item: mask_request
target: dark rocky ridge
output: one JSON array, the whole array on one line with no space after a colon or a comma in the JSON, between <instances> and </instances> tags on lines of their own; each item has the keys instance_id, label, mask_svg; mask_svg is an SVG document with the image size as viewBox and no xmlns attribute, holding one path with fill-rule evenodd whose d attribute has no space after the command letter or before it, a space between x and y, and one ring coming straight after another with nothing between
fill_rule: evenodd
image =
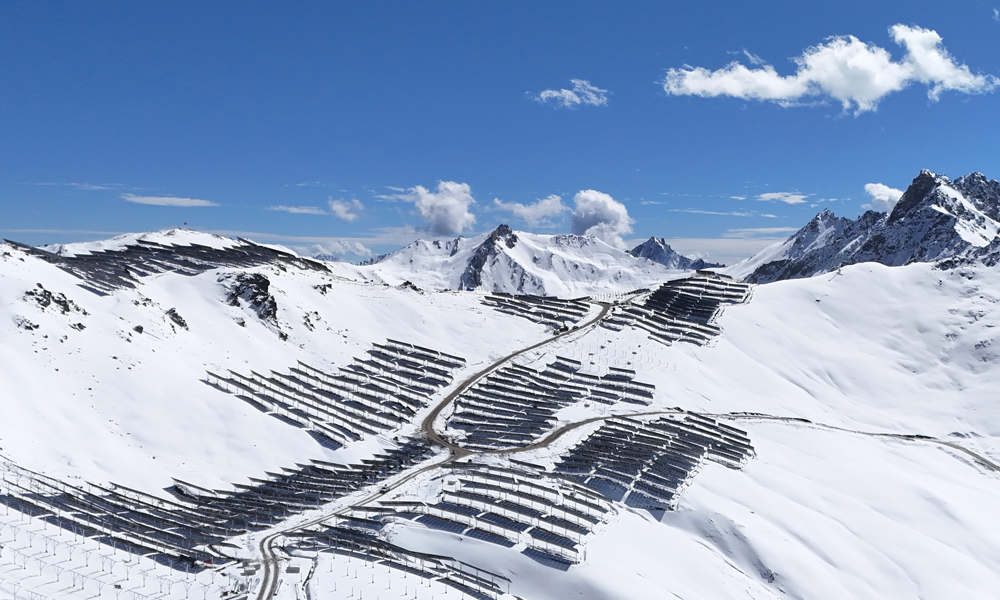
<instances>
[{"instance_id":1,"label":"dark rocky ridge","mask_svg":"<svg viewBox=\"0 0 1000 600\"><path fill-rule=\"evenodd\" d=\"M462 289L469 288L479 288L482 284L482 271L498 254L498 244L502 243L508 248L515 248L518 238L508 225L500 224L490 235L486 240L477 247L469 261L465 270L461 276L459 285Z\"/></svg>"},{"instance_id":2,"label":"dark rocky ridge","mask_svg":"<svg viewBox=\"0 0 1000 600\"><path fill-rule=\"evenodd\" d=\"M890 266L899 266L915 262L943 262L943 266L979 261L993 267L1000 259L1000 239L996 235L997 223L1000 219L1000 182L988 180L981 173L973 173L954 180L924 170L916 177L889 214L868 211L854 220L838 217L826 209L788 239L780 259L760 265L745 280L754 284L814 276L856 263L875 262Z\"/></svg>"},{"instance_id":3,"label":"dark rocky ridge","mask_svg":"<svg viewBox=\"0 0 1000 600\"><path fill-rule=\"evenodd\" d=\"M635 258L645 258L673 269L688 270L722 267L726 265L715 263L707 263L702 258L692 259L682 255L673 250L662 238L652 237L628 252Z\"/></svg>"},{"instance_id":4,"label":"dark rocky ridge","mask_svg":"<svg viewBox=\"0 0 1000 600\"><path fill-rule=\"evenodd\" d=\"M270 281L265 275L258 273L239 273L234 276L228 275L220 279L220 283L224 283L228 290L226 301L230 306L241 307L241 300L250 306L261 320L276 326L278 309L276 300L270 291Z\"/></svg>"}]
</instances>

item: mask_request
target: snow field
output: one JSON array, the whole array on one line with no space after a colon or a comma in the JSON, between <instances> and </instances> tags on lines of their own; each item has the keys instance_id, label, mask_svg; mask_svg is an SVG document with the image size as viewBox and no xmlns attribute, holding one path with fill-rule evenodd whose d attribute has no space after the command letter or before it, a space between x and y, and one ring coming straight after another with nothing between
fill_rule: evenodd
<instances>
[{"instance_id":1,"label":"snow field","mask_svg":"<svg viewBox=\"0 0 1000 600\"><path fill-rule=\"evenodd\" d=\"M1000 409L995 400L1000 360L996 338L1000 275L995 269L965 268L941 271L923 263L894 268L865 263L813 278L758 286L749 305L726 306L718 322L724 333L710 346L664 345L629 327L618 333L599 328L566 337L516 361L538 370L559 355L584 362L585 371L600 374L611 366L635 369L636 380L657 385L651 406L572 405L556 413L561 425L620 412L684 409L710 414L745 413L809 419L817 424L732 418L726 422L748 431L757 455L739 472L708 462L662 521L621 505L587 537L583 562L562 572L492 544L403 522L386 528L390 541L411 550L448 555L512 579L511 593L526 598L991 598L1000 587L1000 533L992 516L1000 497L1000 476L955 450L931 442L867 436L864 432L926 435L955 442L1000 463ZM475 293L427 293L263 266L279 308L278 328L260 321L250 308L226 306L217 271L192 277L164 274L144 278L140 288L98 297L77 287L78 280L43 261L11 253L0 261L0 362L1 453L28 468L74 483L114 481L161 496L174 476L211 489L316 458L350 464L389 445L391 436L374 436L332 452L303 432L199 381L207 370L282 371L299 360L331 371L389 337L466 357L456 383L495 359L547 337L545 327L483 307ZM0 598L152 597L195 598L221 594L220 584L261 582L233 567L222 574L187 575L100 545L11 510L0 518ZM455 590L343 556L320 553L307 587L311 598L461 597ZM550 447L509 456L547 466L601 425L597 422L572 431ZM279 597L302 600L311 560L306 555L284 562ZM434 498L440 471L431 471L400 486L399 497ZM38 284L73 301L81 310L42 309L26 292ZM300 523L371 495L365 490L283 524ZM264 531L236 539L251 561ZM165 316L171 307L185 318L187 330ZM89 579L68 582L62 563ZM862 432L825 430L819 423ZM125 563L134 559L138 570L125 573Z\"/></svg>"},{"instance_id":2,"label":"snow field","mask_svg":"<svg viewBox=\"0 0 1000 600\"><path fill-rule=\"evenodd\" d=\"M0 263L5 301L0 308L0 358L7 367L0 372L0 385L9 401L4 403L0 434L2 453L23 466L62 478L123 482L148 493L159 494L176 477L208 488L227 489L229 483L311 459L342 460L305 433L257 411L239 399L203 384L206 371L284 371L298 360L332 371L364 353L372 342L392 337L465 357L468 370L542 337L545 329L481 308L473 294L423 294L376 285L346 282L319 274L263 268L255 270L269 276L279 309L278 324L289 337L285 342L249 308L226 306L217 271L190 277L166 273L145 278L139 290L121 290L102 298L78 288L76 278L31 256L20 262L17 250ZM62 314L52 306L43 309L21 296L39 282L56 293L63 293L88 313ZM164 315L172 307L186 320L188 329L179 328ZM19 328L16 319L29 319L38 329ZM85 327L81 332L69 326L79 321ZM349 462L355 451L346 449L344 459ZM305 324L305 315L311 315L312 331ZM314 286L330 285L325 295Z\"/></svg>"}]
</instances>

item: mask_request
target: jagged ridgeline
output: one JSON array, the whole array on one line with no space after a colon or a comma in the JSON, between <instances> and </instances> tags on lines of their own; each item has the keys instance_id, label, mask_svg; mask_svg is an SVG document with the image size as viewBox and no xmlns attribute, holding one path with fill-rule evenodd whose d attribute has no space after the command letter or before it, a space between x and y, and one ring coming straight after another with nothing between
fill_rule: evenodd
<instances>
[{"instance_id":1,"label":"jagged ridgeline","mask_svg":"<svg viewBox=\"0 0 1000 600\"><path fill-rule=\"evenodd\" d=\"M661 264L669 268L685 270L697 270L711 268L720 268L726 266L720 263L710 263L700 258L692 258L684 256L675 251L662 237L658 239L654 236L629 251L629 254L637 258L645 258L653 262Z\"/></svg>"},{"instance_id":2,"label":"jagged ridgeline","mask_svg":"<svg viewBox=\"0 0 1000 600\"><path fill-rule=\"evenodd\" d=\"M366 272L394 285L406 281L427 290L474 290L566 298L643 288L679 275L678 271L715 266L698 259L681 256L660 239L651 239L628 252L592 235L556 234L539 234L513 230L508 225L501 225L492 231L469 238L459 237L449 240L418 240L397 251L363 263Z\"/></svg>"},{"instance_id":3,"label":"jagged ridgeline","mask_svg":"<svg viewBox=\"0 0 1000 600\"><path fill-rule=\"evenodd\" d=\"M980 173L973 173L953 180L924 169L914 180L889 213L882 213L869 210L854 220L838 217L828 210L822 212L779 247L765 250L745 263L746 269L738 273L753 284L808 277L832 271L844 266L866 262L875 262L890 266L899 266L916 262L939 262L944 268L977 262L994 267L1000 260L1000 182L989 180Z\"/></svg>"}]
</instances>

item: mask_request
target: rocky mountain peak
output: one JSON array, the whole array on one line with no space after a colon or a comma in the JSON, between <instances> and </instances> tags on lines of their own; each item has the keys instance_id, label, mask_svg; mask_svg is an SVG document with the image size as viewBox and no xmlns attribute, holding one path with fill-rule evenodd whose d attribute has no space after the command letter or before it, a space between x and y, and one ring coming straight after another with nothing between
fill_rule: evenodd
<instances>
[{"instance_id":1,"label":"rocky mountain peak","mask_svg":"<svg viewBox=\"0 0 1000 600\"><path fill-rule=\"evenodd\" d=\"M826 209L790 237L779 250L768 249L766 262L750 260L745 263L755 268L746 277L749 282L763 283L784 279L807 277L836 269L842 266L864 262L874 262L894 266L915 262L934 262L947 260L949 265L978 260L991 266L1000 260L1000 182L989 180L981 173L971 173L953 181L928 170L921 170L889 214L868 211L854 220L838 217Z\"/></svg>"},{"instance_id":2,"label":"rocky mountain peak","mask_svg":"<svg viewBox=\"0 0 1000 600\"><path fill-rule=\"evenodd\" d=\"M505 224L501 224L492 232L489 238L489 242L494 243L502 242L509 248L513 248L517 242L517 236L509 226Z\"/></svg>"},{"instance_id":3,"label":"rocky mountain peak","mask_svg":"<svg viewBox=\"0 0 1000 600\"><path fill-rule=\"evenodd\" d=\"M636 258L644 258L673 269L698 269L724 266L719 264L707 263L700 258L692 259L675 252L664 239L653 237L629 251L630 255Z\"/></svg>"}]
</instances>

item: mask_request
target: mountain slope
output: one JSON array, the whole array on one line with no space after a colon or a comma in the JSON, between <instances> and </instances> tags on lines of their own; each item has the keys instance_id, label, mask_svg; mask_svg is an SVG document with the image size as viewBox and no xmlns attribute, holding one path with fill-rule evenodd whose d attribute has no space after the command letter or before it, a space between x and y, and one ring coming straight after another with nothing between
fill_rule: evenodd
<instances>
[{"instance_id":1,"label":"mountain slope","mask_svg":"<svg viewBox=\"0 0 1000 600\"><path fill-rule=\"evenodd\" d=\"M673 250L663 238L650 237L650 239L630 250L629 254L637 258L645 258L673 269L692 270L723 267L725 265L713 263L706 263L702 258L692 259L682 255Z\"/></svg>"},{"instance_id":2,"label":"mountain slope","mask_svg":"<svg viewBox=\"0 0 1000 600\"><path fill-rule=\"evenodd\" d=\"M980 173L973 173L954 180L924 170L913 181L889 214L868 211L854 220L839 218L826 209L785 242L771 247L726 271L730 274L757 283L805 277L831 271L846 265L868 262L897 266L915 262L933 262L947 260L962 262L977 260L992 266L1000 260L1000 182L988 180Z\"/></svg>"},{"instance_id":3,"label":"mountain slope","mask_svg":"<svg viewBox=\"0 0 1000 600\"><path fill-rule=\"evenodd\" d=\"M90 253L86 270L71 270L26 247L0 243L0 499L0 579L3 598L112 598L120 590L130 597L277 598L372 597L605 598L835 599L994 598L1000 583L1000 539L991 525L1000 494L1000 411L994 396L1000 381L1000 269L964 264L944 272L925 262L895 268L872 263L844 267L841 276L791 280L755 287L748 303L727 306L716 321L722 330L712 345L662 344L637 328L581 327L492 371L438 419L450 427L500 438L528 420L545 435L561 432L547 447L463 456L434 468L448 453L425 436L420 423L465 377L550 337L546 326L486 307L477 293L427 293L348 279L306 263L240 246L213 266L197 237L147 253L143 243ZM237 493L245 502L237 517L258 517L260 526L214 549L240 561L209 565L126 549L101 504L82 504L90 490L129 499L146 492L141 524L169 539L181 530L159 503L182 503L193 512ZM394 387L397 400L416 398L428 379L405 377L436 362L434 356L466 359L453 376L401 423L365 422L377 432L334 449L310 429L318 404L287 406L265 399L324 398L353 389L351 399L325 404L355 415ZM745 431L753 455L739 469L691 455L667 457L640 470L645 480L633 483L641 422L682 417L693 420L701 433ZM418 361L402 361L393 378L355 379L376 363L393 363L390 339L422 347ZM428 450L406 481L373 457L405 448L404 439ZM585 550L576 564L541 562L524 544L571 544ZM636 491L676 489L675 509L657 513L627 502ZM122 264L130 269L128 285L97 290L88 278ZM10 500L18 485L27 488L22 501L65 503L55 516ZM54 493L28 485L23 467L75 491ZM640 403L612 400L633 379L652 394ZM500 591L474 595L452 585L483 580L498 581ZM660 442L690 455L706 438L688 431L689 440ZM605 464L606 483L581 476L616 451L623 460ZM312 494L346 479L358 484L332 499ZM223 390L208 373L233 381L239 374L257 383ZM270 563L280 579L273 596L266 594L262 575ZM621 438L594 438L609 420L617 421ZM259 551L269 538L278 545L272 564ZM470 415L501 415L488 431ZM224 513L201 522L208 534L229 516ZM236 256L255 257L252 266L232 266ZM284 492L288 505L274 511L273 499ZM550 487L559 462L563 488ZM334 376L311 380L309 366ZM548 513L559 501L576 512ZM348 509L377 495L364 512ZM297 492L280 487L294 473ZM603 307L588 302L593 319ZM690 478L677 468L696 465Z\"/></svg>"},{"instance_id":4,"label":"mountain slope","mask_svg":"<svg viewBox=\"0 0 1000 600\"><path fill-rule=\"evenodd\" d=\"M692 268L689 259L681 257L672 264L663 264L619 250L592 236L534 234L514 231L504 224L492 232L471 238L459 238L452 240L419 240L381 259L359 267L358 273L396 286L407 280L419 287L434 290L476 289L496 292L573 297L597 293L622 292L651 285L679 275L679 270Z\"/></svg>"},{"instance_id":5,"label":"mountain slope","mask_svg":"<svg viewBox=\"0 0 1000 600\"><path fill-rule=\"evenodd\" d=\"M393 337L435 348L473 327L478 318L481 331L502 350L541 336L544 328L524 329L502 324L521 320L501 314L484 325L474 310L479 305L475 295L426 296L342 278L289 254L266 255L259 245L194 232L166 233L133 237L157 242L155 253L147 252L152 246L123 239L123 243L64 247L62 251L89 259L84 268L72 262L67 265L24 245L0 244L0 390L3 396L0 453L24 465L56 476L127 482L133 487L155 493L177 477L213 488L329 453L303 430L290 428L203 383L206 370L251 369L264 373L302 361L312 365L348 364L374 342ZM446 342L472 362L482 361L489 349ZM218 260L193 262L192 253ZM212 245L223 253L213 254L203 249ZM113 271L120 279L103 277Z\"/></svg>"}]
</instances>

